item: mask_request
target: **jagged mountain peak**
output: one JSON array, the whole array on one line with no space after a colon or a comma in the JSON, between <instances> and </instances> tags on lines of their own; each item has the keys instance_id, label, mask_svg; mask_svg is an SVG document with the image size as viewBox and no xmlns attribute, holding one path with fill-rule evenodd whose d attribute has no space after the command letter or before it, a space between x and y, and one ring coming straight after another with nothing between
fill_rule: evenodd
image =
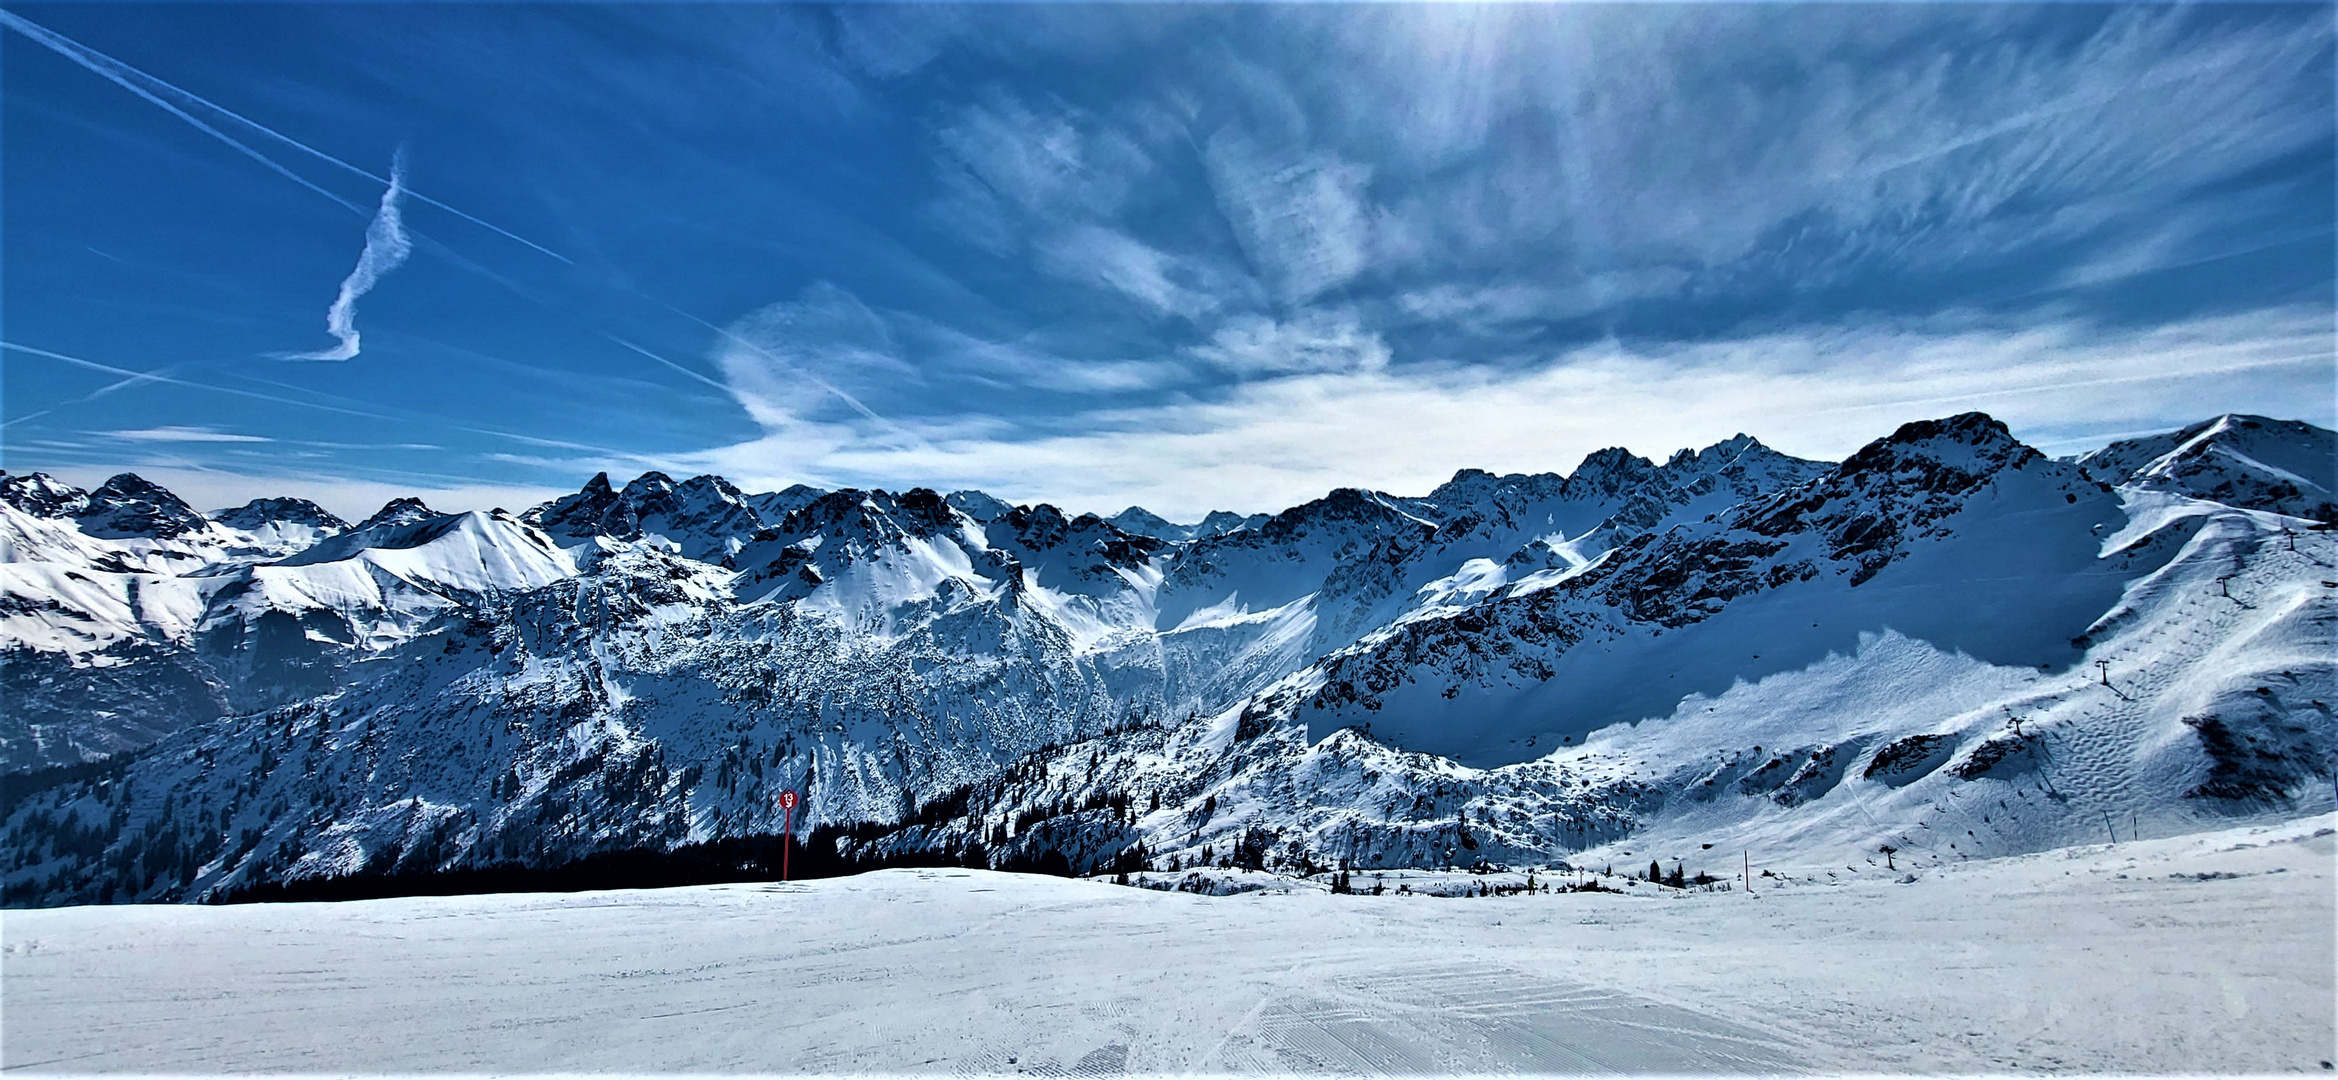
<instances>
[{"instance_id":1,"label":"jagged mountain peak","mask_svg":"<svg viewBox=\"0 0 2338 1080\"><path fill-rule=\"evenodd\" d=\"M1632 452L1627 448L1618 446L1598 449L1588 453L1569 475L1569 479L1581 479L1619 474L1642 475L1653 472L1656 466L1653 462Z\"/></svg>"},{"instance_id":2,"label":"jagged mountain peak","mask_svg":"<svg viewBox=\"0 0 2338 1080\"><path fill-rule=\"evenodd\" d=\"M2005 424L1982 412L1970 412L1936 420L1917 421L1902 425L1892 435L1871 442L1846 459L1836 469L1834 474L1859 482L1886 476L1932 491L1956 493L1976 486L2001 469L2019 468L2046 456L2013 436Z\"/></svg>"},{"instance_id":3,"label":"jagged mountain peak","mask_svg":"<svg viewBox=\"0 0 2338 1080\"><path fill-rule=\"evenodd\" d=\"M942 495L932 489L919 487L903 492L892 499L896 517L904 520L905 524L913 522L930 532L937 532L955 527L958 523L954 510Z\"/></svg>"},{"instance_id":4,"label":"jagged mountain peak","mask_svg":"<svg viewBox=\"0 0 2338 1080\"><path fill-rule=\"evenodd\" d=\"M2102 567L2104 531L2119 520L2119 502L2072 466L2044 458L1985 415L1969 414L1904 427L1841 465L1741 503L1730 512L1632 536L1594 563L1530 575L1450 608L1397 622L1322 661L1324 680L1307 720L1317 734L1370 713L1420 747L1499 762L1528 748L1470 736L1503 729L1486 719L1506 712L1530 735L1662 714L1690 691L1715 692L1750 674L1813 662L1888 627L1948 650L2019 668L2072 660L2076 635L2120 596L2117 572L2137 572L2173 548L2164 544ZM1882 588L1860 588L1888 573Z\"/></svg>"},{"instance_id":5,"label":"jagged mountain peak","mask_svg":"<svg viewBox=\"0 0 2338 1080\"><path fill-rule=\"evenodd\" d=\"M88 506L88 492L40 472L12 475L0 470L0 502L5 502L23 512L38 518L67 518L79 513Z\"/></svg>"},{"instance_id":6,"label":"jagged mountain peak","mask_svg":"<svg viewBox=\"0 0 2338 1080\"><path fill-rule=\"evenodd\" d=\"M913 488L896 495L881 489L842 488L823 494L788 514L779 526L780 533L792 535L843 532L882 538L893 532L922 537L958 527L954 507L941 495L929 488Z\"/></svg>"},{"instance_id":7,"label":"jagged mountain peak","mask_svg":"<svg viewBox=\"0 0 2338 1080\"><path fill-rule=\"evenodd\" d=\"M1188 540L1195 534L1195 527L1175 524L1141 506L1134 505L1103 519L1127 533L1167 540Z\"/></svg>"},{"instance_id":8,"label":"jagged mountain peak","mask_svg":"<svg viewBox=\"0 0 2338 1080\"><path fill-rule=\"evenodd\" d=\"M279 566L302 566L342 560L364 550L402 550L425 545L462 526L468 518L495 516L500 520L508 520L508 514L486 515L473 512L442 514L377 514L358 526L278 561Z\"/></svg>"},{"instance_id":9,"label":"jagged mountain peak","mask_svg":"<svg viewBox=\"0 0 2338 1080\"><path fill-rule=\"evenodd\" d=\"M827 493L826 489L799 483L778 491L744 495L744 501L767 523L775 524L784 520L787 515Z\"/></svg>"},{"instance_id":10,"label":"jagged mountain peak","mask_svg":"<svg viewBox=\"0 0 2338 1080\"><path fill-rule=\"evenodd\" d=\"M708 502L745 504L745 496L725 478L710 474L703 474L678 482L665 473L653 470L641 474L619 493L619 498L640 508L639 513L696 509L693 504Z\"/></svg>"},{"instance_id":11,"label":"jagged mountain peak","mask_svg":"<svg viewBox=\"0 0 2338 1080\"><path fill-rule=\"evenodd\" d=\"M627 484L622 493L638 497L654 492L671 491L676 487L676 482L668 475L660 471L650 470L643 473Z\"/></svg>"},{"instance_id":12,"label":"jagged mountain peak","mask_svg":"<svg viewBox=\"0 0 2338 1080\"><path fill-rule=\"evenodd\" d=\"M1758 440L1741 432L1727 439L1722 440L1702 449L1684 447L1674 452L1666 461L1665 467L1674 468L1710 457L1732 458L1759 444Z\"/></svg>"},{"instance_id":13,"label":"jagged mountain peak","mask_svg":"<svg viewBox=\"0 0 2338 1080\"><path fill-rule=\"evenodd\" d=\"M677 487L678 491L696 494L702 493L735 501L744 501L745 494L727 479L716 474L699 474L682 481Z\"/></svg>"},{"instance_id":14,"label":"jagged mountain peak","mask_svg":"<svg viewBox=\"0 0 2338 1080\"><path fill-rule=\"evenodd\" d=\"M204 529L210 520L168 490L127 471L109 478L101 487L89 493L87 505L75 515L86 534L109 538L142 537L167 540Z\"/></svg>"},{"instance_id":15,"label":"jagged mountain peak","mask_svg":"<svg viewBox=\"0 0 2338 1080\"><path fill-rule=\"evenodd\" d=\"M237 507L218 512L213 519L232 528L254 530L277 524L295 525L336 532L348 530L349 523L307 499L288 497L257 498Z\"/></svg>"},{"instance_id":16,"label":"jagged mountain peak","mask_svg":"<svg viewBox=\"0 0 2338 1080\"><path fill-rule=\"evenodd\" d=\"M2243 507L2323 520L2338 520L2338 505L2332 492L2338 488L2338 434L2306 423L2245 414L2226 414L2170 432L2122 440L2079 458L2077 464L2100 482L2132 485Z\"/></svg>"},{"instance_id":17,"label":"jagged mountain peak","mask_svg":"<svg viewBox=\"0 0 2338 1080\"><path fill-rule=\"evenodd\" d=\"M673 544L690 558L722 563L772 520L725 478L703 474L678 483L662 472L649 470L619 489L613 489L605 473L598 474L575 494L564 496L526 511L522 519L555 535L578 539L597 536L630 541L653 535Z\"/></svg>"},{"instance_id":18,"label":"jagged mountain peak","mask_svg":"<svg viewBox=\"0 0 2338 1080\"><path fill-rule=\"evenodd\" d=\"M354 529L361 531L379 528L397 528L445 516L427 506L418 497L402 497L391 500L375 513L358 524Z\"/></svg>"},{"instance_id":19,"label":"jagged mountain peak","mask_svg":"<svg viewBox=\"0 0 2338 1080\"><path fill-rule=\"evenodd\" d=\"M1243 515L1229 511L1219 510L1210 512L1191 529L1195 537L1219 536L1245 529L1254 529L1263 525L1272 516L1264 513Z\"/></svg>"},{"instance_id":20,"label":"jagged mountain peak","mask_svg":"<svg viewBox=\"0 0 2338 1080\"><path fill-rule=\"evenodd\" d=\"M1068 516L1051 504L1041 503L1026 507L1016 507L993 522L1013 529L1018 545L1034 549L1049 549L1076 542L1100 551L1114 551L1116 560L1131 565L1142 560L1143 555L1165 546L1161 538L1129 531L1114 521L1092 513Z\"/></svg>"},{"instance_id":21,"label":"jagged mountain peak","mask_svg":"<svg viewBox=\"0 0 2338 1080\"><path fill-rule=\"evenodd\" d=\"M1443 512L1450 512L1499 498L1524 496L1530 498L1556 496L1566 479L1555 473L1516 474L1498 475L1483 469L1466 468L1457 471L1451 479L1431 491L1422 501Z\"/></svg>"},{"instance_id":22,"label":"jagged mountain peak","mask_svg":"<svg viewBox=\"0 0 2338 1080\"><path fill-rule=\"evenodd\" d=\"M1753 436L1741 432L1701 449L1682 448L1669 457L1663 467L1666 472L1676 474L1722 469L1756 460L1782 459L1799 461L1768 446Z\"/></svg>"},{"instance_id":23,"label":"jagged mountain peak","mask_svg":"<svg viewBox=\"0 0 2338 1080\"><path fill-rule=\"evenodd\" d=\"M1015 510L1015 505L978 490L953 491L947 498L948 503L977 521L986 523L999 518Z\"/></svg>"},{"instance_id":24,"label":"jagged mountain peak","mask_svg":"<svg viewBox=\"0 0 2338 1080\"><path fill-rule=\"evenodd\" d=\"M309 567L362 558L434 591L473 594L540 587L576 574L576 565L541 530L501 509L432 515L401 521L364 525L323 541L271 565L275 568Z\"/></svg>"},{"instance_id":25,"label":"jagged mountain peak","mask_svg":"<svg viewBox=\"0 0 2338 1080\"><path fill-rule=\"evenodd\" d=\"M2074 464L2056 461L2014 438L2004 424L1983 413L1970 412L1946 418L1905 424L1891 436L1872 442L1831 470L1771 498L1740 505L1725 524L1770 538L1809 533L1825 537L1831 559L1850 566L1849 581L1857 586L1906 555L1909 539L1936 536L1945 522L2006 477L2046 508L2084 504L2079 513L2094 514L2109 500L2109 486L2091 480Z\"/></svg>"},{"instance_id":26,"label":"jagged mountain peak","mask_svg":"<svg viewBox=\"0 0 2338 1080\"><path fill-rule=\"evenodd\" d=\"M1269 537L1291 536L1325 525L1348 523L1370 523L1381 527L1405 523L1408 527L1427 528L1431 526L1404 507L1405 501L1375 491L1352 487L1340 487L1320 497L1271 516L1255 530Z\"/></svg>"},{"instance_id":27,"label":"jagged mountain peak","mask_svg":"<svg viewBox=\"0 0 2338 1080\"><path fill-rule=\"evenodd\" d=\"M2039 454L2015 437L2004 423L1984 412L1972 411L1943 418L1907 422L1890 435L1872 442L1844 462L1848 468L1868 459L1891 455L1929 454L1944 458L1957 457L1966 451L2015 462L2025 461Z\"/></svg>"}]
</instances>

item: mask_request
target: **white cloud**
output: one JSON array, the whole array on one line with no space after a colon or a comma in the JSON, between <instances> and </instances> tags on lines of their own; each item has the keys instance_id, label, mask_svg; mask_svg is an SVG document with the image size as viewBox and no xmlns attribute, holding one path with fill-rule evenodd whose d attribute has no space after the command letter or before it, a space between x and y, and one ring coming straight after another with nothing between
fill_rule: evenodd
<instances>
[{"instance_id":1,"label":"white cloud","mask_svg":"<svg viewBox=\"0 0 2338 1080\"><path fill-rule=\"evenodd\" d=\"M1504 281L1482 285L1439 283L1397 295L1396 306L1408 315L1429 322L1446 322L1482 330L1503 324L1537 320L1557 320L1597 311L1614 304L1663 296L1680 288L1689 279L1686 271L1670 266L1654 266L1569 279L1560 274L1533 281Z\"/></svg>"},{"instance_id":2,"label":"white cloud","mask_svg":"<svg viewBox=\"0 0 2338 1080\"><path fill-rule=\"evenodd\" d=\"M1054 273L1089 282L1097 275L1084 261L1059 257L1062 251L1094 243L1075 234L1111 220L1127 200L1133 187L1156 167L1135 139L1093 115L1055 101L1036 108L1010 93L994 88L974 103L957 110L933 134L939 152L936 164L945 194L925 211L928 218L994 254L1009 257L1036 245Z\"/></svg>"},{"instance_id":3,"label":"white cloud","mask_svg":"<svg viewBox=\"0 0 2338 1080\"><path fill-rule=\"evenodd\" d=\"M1352 313L1309 310L1282 321L1254 315L1238 316L1220 324L1208 343L1187 350L1192 356L1244 377L1379 370L1387 366L1391 353L1378 334L1364 329Z\"/></svg>"},{"instance_id":4,"label":"white cloud","mask_svg":"<svg viewBox=\"0 0 2338 1080\"><path fill-rule=\"evenodd\" d=\"M1651 265L1728 268L1749 259L1775 260L1807 282L1870 262L1947 267L2150 228L2159 214L2197 202L2201 186L2245 176L2329 137L2327 19L2234 17L2202 7L2129 5L2114 10L1911 5L1856 10L1826 6L1394 5L1294 16L1305 50L1336 59L1266 75L1304 104L1305 130L1268 132L1289 155L1332 153L1373 167L1370 251L1378 262L1454 268L1531 259L1538 269L1586 274ZM2125 250L2126 259L2190 258L2182 249Z\"/></svg>"},{"instance_id":5,"label":"white cloud","mask_svg":"<svg viewBox=\"0 0 2338 1080\"><path fill-rule=\"evenodd\" d=\"M283 359L311 361L346 361L359 355L361 344L355 321L357 300L373 289L380 278L404 263L413 248L402 221L401 202L405 192L404 181L405 167L403 150L395 155L388 183L365 235L365 243L357 263L341 284L337 297L328 310L327 330L339 343L333 348L315 352L282 354Z\"/></svg>"},{"instance_id":6,"label":"white cloud","mask_svg":"<svg viewBox=\"0 0 2338 1080\"><path fill-rule=\"evenodd\" d=\"M1355 279L1370 267L1374 213L1364 192L1373 171L1326 151L1262 147L1239 129L1227 128L1213 135L1207 145L1207 160L1218 205L1241 239L1243 250L1280 302L1299 305Z\"/></svg>"},{"instance_id":7,"label":"white cloud","mask_svg":"<svg viewBox=\"0 0 2338 1080\"><path fill-rule=\"evenodd\" d=\"M1120 206L1134 177L1152 166L1136 142L1079 112L1063 108L1040 114L1010 95L995 92L986 102L965 108L936 135L941 147L987 190L1027 216L1074 211L1107 216Z\"/></svg>"},{"instance_id":8,"label":"white cloud","mask_svg":"<svg viewBox=\"0 0 2338 1080\"><path fill-rule=\"evenodd\" d=\"M918 378L917 370L899 358L897 345L887 321L847 291L823 281L808 288L795 300L771 304L747 315L722 331L714 359L728 390L756 423L768 430L791 428L840 404L870 420L883 421L852 390Z\"/></svg>"},{"instance_id":9,"label":"white cloud","mask_svg":"<svg viewBox=\"0 0 2338 1080\"><path fill-rule=\"evenodd\" d=\"M1977 409L2066 445L2087 433L2163 429L2223 411L2252 411L2333 424L2328 375L2334 360L2327 311L2279 309L2144 329L2107 329L2076 321L2021 325L1947 320L1642 348L1596 345L1509 370L1454 367L1360 369L1247 382L1220 399L1086 413L1061 433L1033 439L1015 432L934 438L923 448L850 441L788 469L757 470L758 445L725 448L710 454L738 472L831 477L836 482L880 486L980 487L1002 496L1107 512L1134 502L1175 517L1217 509L1276 510L1346 484L1424 492L1462 466L1521 471L1568 471L1590 450L1618 444L1652 457L1748 432L1789 453L1835 459L1911 420Z\"/></svg>"},{"instance_id":10,"label":"white cloud","mask_svg":"<svg viewBox=\"0 0 2338 1080\"><path fill-rule=\"evenodd\" d=\"M97 433L111 438L139 442L182 443L262 443L274 441L263 437L222 432L208 427L176 426L163 426L151 428L106 431Z\"/></svg>"},{"instance_id":11,"label":"white cloud","mask_svg":"<svg viewBox=\"0 0 2338 1080\"><path fill-rule=\"evenodd\" d=\"M1044 267L1060 277L1103 285L1144 303L1158 313L1193 319L1218 307L1224 282L1206 266L1163 252L1117 230L1099 225L1081 225L1063 231L1043 241L1039 252Z\"/></svg>"},{"instance_id":12,"label":"white cloud","mask_svg":"<svg viewBox=\"0 0 2338 1080\"><path fill-rule=\"evenodd\" d=\"M1108 394L1152 390L1191 381L1192 373L1185 363L1154 359L1074 359L1025 343L987 340L930 320L905 315L901 319L931 344L933 355L927 362L934 371L1001 388L1021 387L1069 394Z\"/></svg>"}]
</instances>

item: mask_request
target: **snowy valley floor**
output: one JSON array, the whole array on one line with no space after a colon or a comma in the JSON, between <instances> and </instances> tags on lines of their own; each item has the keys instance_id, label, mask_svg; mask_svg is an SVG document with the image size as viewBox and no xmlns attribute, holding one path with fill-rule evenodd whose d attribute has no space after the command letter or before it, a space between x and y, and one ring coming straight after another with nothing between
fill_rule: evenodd
<instances>
[{"instance_id":1,"label":"snowy valley floor","mask_svg":"<svg viewBox=\"0 0 2338 1080\"><path fill-rule=\"evenodd\" d=\"M0 1054L7 1069L35 1072L1024 1072L1044 1075L1179 1072L2324 1073L2334 1048L2333 819L2329 815L2278 825L1928 869L1914 883L1801 884L1685 897L1573 894L1460 899L1299 893L1208 897L977 871L893 871L808 883L585 894L403 899L339 904L59 909L0 914Z\"/></svg>"}]
</instances>

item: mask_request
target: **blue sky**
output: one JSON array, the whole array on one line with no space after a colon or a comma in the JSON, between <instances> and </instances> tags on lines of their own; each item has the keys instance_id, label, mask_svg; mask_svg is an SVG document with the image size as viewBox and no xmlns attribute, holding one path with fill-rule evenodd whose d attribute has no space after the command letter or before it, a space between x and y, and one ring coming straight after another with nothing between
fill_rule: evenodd
<instances>
[{"instance_id":1,"label":"blue sky","mask_svg":"<svg viewBox=\"0 0 2338 1080\"><path fill-rule=\"evenodd\" d=\"M1088 510L1272 510L1347 484L1419 493L1460 467L1562 471L1606 444L1655 455L1748 431L1787 451L1835 458L1904 421L1980 407L2054 453L2233 410L2333 423L2333 10L2327 5L922 6L12 4L0 40L0 285L5 466L91 482L130 467L209 506L297 493L352 515L409 492L448 508L527 504L600 471L720 472L747 486L971 487Z\"/></svg>"}]
</instances>

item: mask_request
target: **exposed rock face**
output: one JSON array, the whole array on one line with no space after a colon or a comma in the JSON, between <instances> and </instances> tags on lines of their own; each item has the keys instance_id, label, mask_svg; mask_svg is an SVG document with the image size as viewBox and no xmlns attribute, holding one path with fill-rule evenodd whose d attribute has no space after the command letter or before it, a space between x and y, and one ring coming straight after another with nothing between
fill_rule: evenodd
<instances>
[{"instance_id":1,"label":"exposed rock face","mask_svg":"<svg viewBox=\"0 0 2338 1080\"><path fill-rule=\"evenodd\" d=\"M56 480L45 474L36 472L29 474L11 475L0 472L0 500L38 518L68 518L76 516L89 506L88 492Z\"/></svg>"},{"instance_id":2,"label":"exposed rock face","mask_svg":"<svg viewBox=\"0 0 2338 1080\"><path fill-rule=\"evenodd\" d=\"M203 529L210 521L168 490L128 472L111 477L104 485L89 494L85 506L74 514L82 531L92 536L110 539L137 537L168 540Z\"/></svg>"},{"instance_id":3,"label":"exposed rock face","mask_svg":"<svg viewBox=\"0 0 2338 1080\"><path fill-rule=\"evenodd\" d=\"M119 756L13 789L0 828L16 860L0 877L10 903L191 898L260 881L569 860L770 836L783 790L807 797L795 819L839 855L1092 869L1133 861L1228 859L1287 867L1584 859L1705 836L1843 865L1890 843L1902 865L1921 856L1903 832L2021 851L2092 833L2111 806L2177 827L2191 815L2306 812L2327 805L2334 643L2322 585L2334 538L2277 515L2290 495L2182 466L2218 446L2311 483L2286 462L2328 434L2227 420L2078 462L2048 460L1983 415L1908 424L1835 466L1786 457L1745 436L1655 461L1603 449L1568 475L1462 472L1423 497L1345 489L1275 515L1215 514L1184 536L1133 510L1106 518L929 489L742 493L719 477L607 479L522 514L438 512L404 498L352 528L299 500L260 500L210 521L133 476L85 494L37 475L0 477L0 676L8 680L0 746L11 769Z\"/></svg>"},{"instance_id":4,"label":"exposed rock face","mask_svg":"<svg viewBox=\"0 0 2338 1080\"><path fill-rule=\"evenodd\" d=\"M239 507L219 512L214 520L234 528L251 530L277 524L287 524L307 526L328 533L344 531L350 527L349 523L308 500L297 498L263 498L253 500Z\"/></svg>"},{"instance_id":5,"label":"exposed rock face","mask_svg":"<svg viewBox=\"0 0 2338 1080\"><path fill-rule=\"evenodd\" d=\"M738 489L722 478L706 474L678 483L661 473L649 471L620 490L613 490L606 473L598 474L579 492L530 511L524 518L555 536L574 539L598 536L628 541L652 536L673 544L687 557L717 563L727 560L747 538L771 523Z\"/></svg>"},{"instance_id":6,"label":"exposed rock face","mask_svg":"<svg viewBox=\"0 0 2338 1080\"><path fill-rule=\"evenodd\" d=\"M2305 423L2230 413L2171 433L2121 441L2079 459L2079 464L2100 481L2180 494L2240 507L2263 510L2325 522L2337 521L2338 443L2330 432Z\"/></svg>"},{"instance_id":7,"label":"exposed rock face","mask_svg":"<svg viewBox=\"0 0 2338 1080\"><path fill-rule=\"evenodd\" d=\"M419 498L401 497L390 501L355 527L358 532L380 528L396 528L411 525L445 516L429 508Z\"/></svg>"}]
</instances>

